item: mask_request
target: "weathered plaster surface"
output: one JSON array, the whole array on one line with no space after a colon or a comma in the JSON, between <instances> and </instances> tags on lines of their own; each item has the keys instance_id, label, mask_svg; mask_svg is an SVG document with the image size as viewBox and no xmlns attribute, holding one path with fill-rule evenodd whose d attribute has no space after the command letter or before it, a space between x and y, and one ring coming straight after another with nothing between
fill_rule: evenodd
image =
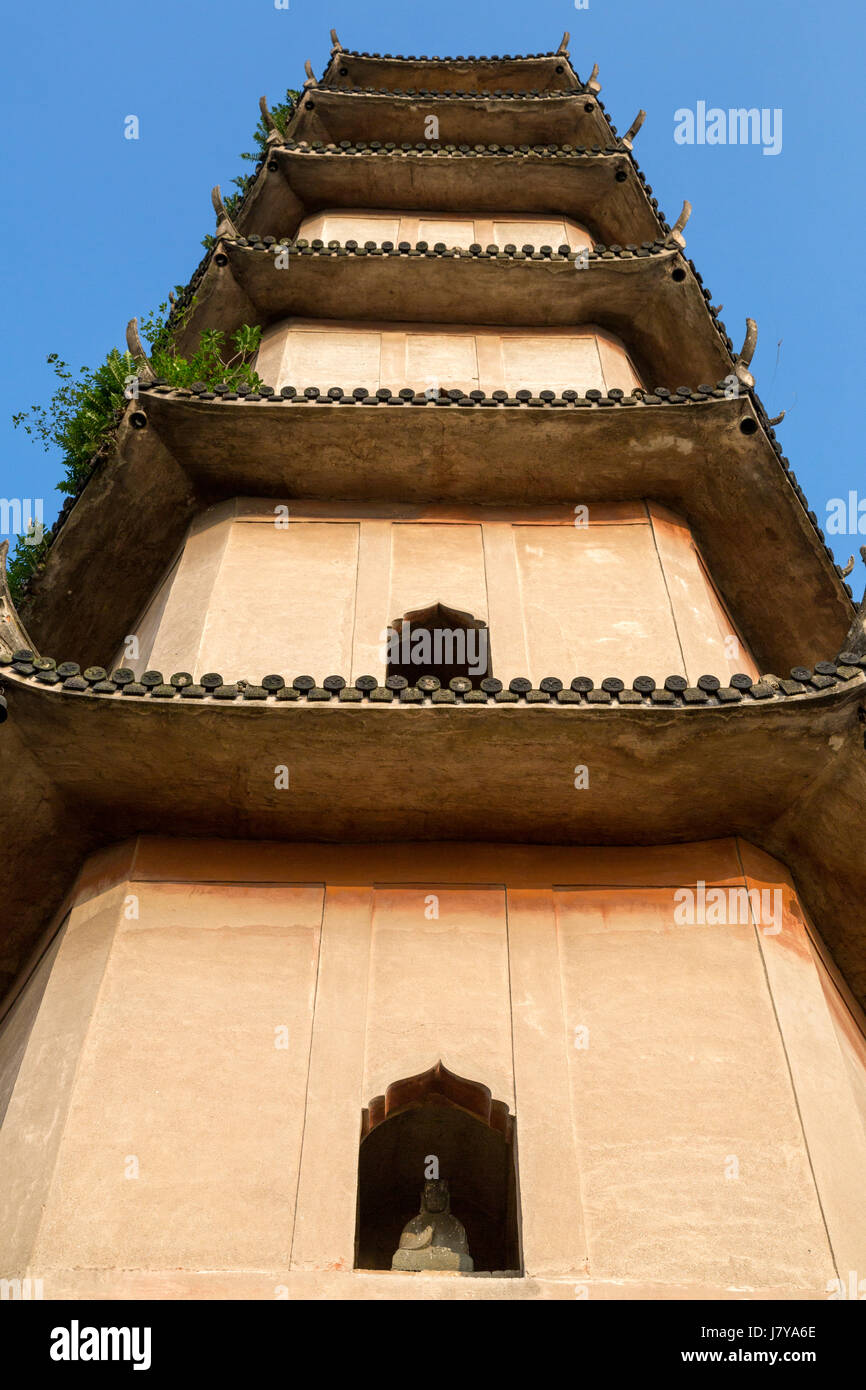
<instances>
[{"instance_id":1,"label":"weathered plaster surface","mask_svg":"<svg viewBox=\"0 0 866 1390\"><path fill-rule=\"evenodd\" d=\"M487 845L319 846L143 839L86 864L20 1062L0 1140L6 1187L0 1236L7 1269L44 1278L46 1296L227 1297L821 1297L838 1270L863 1267L866 1234L856 1215L866 1138L857 1099L863 1064L840 1051L840 1035L860 1039L859 1026L812 944L785 868L745 842L730 840L655 849L561 849ZM505 1101L517 1120L524 1278L452 1280L353 1274L356 1169L361 1109L390 1084L440 1060ZM720 923L680 920L680 891L700 885L779 892L785 908L771 924L753 910Z\"/></svg>"}]
</instances>

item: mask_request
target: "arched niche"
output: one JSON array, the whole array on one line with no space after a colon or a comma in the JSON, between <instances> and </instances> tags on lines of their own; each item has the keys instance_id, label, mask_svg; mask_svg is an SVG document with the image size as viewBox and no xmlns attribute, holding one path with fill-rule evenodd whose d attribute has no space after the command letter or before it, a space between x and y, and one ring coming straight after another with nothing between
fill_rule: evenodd
<instances>
[{"instance_id":1,"label":"arched niche","mask_svg":"<svg viewBox=\"0 0 866 1390\"><path fill-rule=\"evenodd\" d=\"M418 1213L420 1196L431 1155L438 1160L438 1175L449 1182L452 1212L464 1224L476 1272L521 1272L515 1121L504 1103L493 1099L487 1086L451 1074L441 1061L425 1073L395 1082L363 1111L359 1157L355 1268L389 1271L405 1223Z\"/></svg>"},{"instance_id":2,"label":"arched niche","mask_svg":"<svg viewBox=\"0 0 866 1390\"><path fill-rule=\"evenodd\" d=\"M413 687L421 676L437 676L444 688L453 677L467 677L477 689L482 679L492 674L488 625L470 613L457 610L437 602L422 609L413 610L393 620L389 627L387 675L403 675Z\"/></svg>"}]
</instances>

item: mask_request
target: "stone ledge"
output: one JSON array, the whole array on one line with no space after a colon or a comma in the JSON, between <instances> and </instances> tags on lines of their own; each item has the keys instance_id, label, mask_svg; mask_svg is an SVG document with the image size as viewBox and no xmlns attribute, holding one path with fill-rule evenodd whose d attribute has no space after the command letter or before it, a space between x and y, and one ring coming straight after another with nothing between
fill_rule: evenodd
<instances>
[{"instance_id":1,"label":"stone ledge","mask_svg":"<svg viewBox=\"0 0 866 1390\"><path fill-rule=\"evenodd\" d=\"M128 1269L54 1269L42 1273L45 1300L171 1300L190 1299L280 1301L318 1300L481 1301L591 1301L670 1300L745 1302L768 1300L827 1300L825 1288L732 1288L709 1284L670 1284L592 1279L582 1272L559 1276L482 1273L467 1275L406 1274L394 1271L313 1271L278 1268L259 1271L132 1270Z\"/></svg>"},{"instance_id":2,"label":"stone ledge","mask_svg":"<svg viewBox=\"0 0 866 1390\"><path fill-rule=\"evenodd\" d=\"M319 686L311 675L299 675L288 681L279 674L266 674L259 683L242 680L224 683L220 673L207 673L196 683L189 672L174 673L166 680L160 671L148 670L138 679L129 668L116 668L112 673L96 665L82 670L78 663L37 656L29 649L19 649L10 655L0 652L0 685L4 675L78 696L125 697L196 700L327 703L332 701L411 704L495 704L520 702L527 705L593 706L597 705L697 707L701 708L753 701L789 702L794 698L827 691L836 685L866 680L866 657L844 652L834 661L819 661L815 667L795 666L788 679L767 675L756 681L744 673L730 677L727 685L714 675L702 675L692 687L680 673L668 676L660 685L650 676L637 676L629 689L619 677L607 677L597 685L590 677L576 676L567 684L557 677L545 677L536 688L525 677L514 677L506 689L498 678L486 677L475 687L468 677L454 677L444 688L436 676L425 676L412 688L404 676L389 676L383 686L372 676L360 676L353 684L340 675L328 675Z\"/></svg>"}]
</instances>

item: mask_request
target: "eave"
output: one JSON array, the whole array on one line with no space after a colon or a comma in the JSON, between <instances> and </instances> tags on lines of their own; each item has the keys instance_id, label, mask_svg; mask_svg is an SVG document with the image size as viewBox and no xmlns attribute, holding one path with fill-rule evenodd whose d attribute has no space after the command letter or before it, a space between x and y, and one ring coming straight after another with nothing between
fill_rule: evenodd
<instances>
[{"instance_id":1,"label":"eave","mask_svg":"<svg viewBox=\"0 0 866 1390\"><path fill-rule=\"evenodd\" d=\"M413 95L393 91L328 87L319 85L306 87L287 130L292 139L333 141L347 140L416 141L425 137L425 122L434 115L440 124L436 139L473 144L514 141L546 144L566 141L589 146L603 146L611 142L610 127L593 94L573 91L547 92L532 96L525 92L424 92Z\"/></svg>"},{"instance_id":2,"label":"eave","mask_svg":"<svg viewBox=\"0 0 866 1390\"><path fill-rule=\"evenodd\" d=\"M410 87L439 91L452 90L475 92L494 90L584 90L566 52L521 56L448 58L434 56L410 57L361 53L340 49L333 52L319 86L404 90Z\"/></svg>"},{"instance_id":3,"label":"eave","mask_svg":"<svg viewBox=\"0 0 866 1390\"><path fill-rule=\"evenodd\" d=\"M3 671L10 716L2 731L6 783L0 819L5 850L0 875L8 962L31 945L61 903L85 854L132 835L218 836L286 841L466 840L564 844L663 844L741 835L784 861L852 988L864 997L863 907L866 877L860 809L866 792L866 767L860 718L866 687L863 671L790 699L774 692L721 705L714 696L695 706L542 701L476 704L327 699L240 699L134 697L50 687L8 671ZM290 771L289 790L276 790L271 765L261 762L265 747ZM590 768L589 787L575 793L571 770L577 762Z\"/></svg>"},{"instance_id":4,"label":"eave","mask_svg":"<svg viewBox=\"0 0 866 1390\"><path fill-rule=\"evenodd\" d=\"M342 149L339 145L314 147L294 141L273 143L235 221L242 235L295 235L303 217L325 208L393 208L460 213L480 212L559 213L586 225L596 239L609 245L649 242L670 231L629 153L606 142L598 152L548 144L535 149L465 148L432 142L410 150L360 147L354 138Z\"/></svg>"},{"instance_id":5,"label":"eave","mask_svg":"<svg viewBox=\"0 0 866 1390\"><path fill-rule=\"evenodd\" d=\"M689 385L715 382L733 371L733 358L705 302L703 292L689 264L678 250L658 244L634 251L597 248L584 266L571 254L492 251L412 249L301 245L289 247L242 244L227 238L220 241L196 290L196 303L177 342L182 353L193 347L204 329L219 327L230 333L246 322L264 326L290 316L329 319L548 327L593 323L607 328L622 337L643 381ZM273 252L283 251L289 256L277 266Z\"/></svg>"},{"instance_id":6,"label":"eave","mask_svg":"<svg viewBox=\"0 0 866 1390\"><path fill-rule=\"evenodd\" d=\"M114 458L99 467L58 532L32 593L20 606L21 617L40 650L51 656L63 651L104 664L145 607L196 509L233 496L506 505L574 504L649 498L668 506L687 520L717 586L762 669L783 675L795 661L813 663L842 648L855 612L851 598L759 411L748 393L726 400L724 393L547 401L424 400L363 403L350 395L328 400L324 383L321 397L247 399L146 388L124 417Z\"/></svg>"}]
</instances>

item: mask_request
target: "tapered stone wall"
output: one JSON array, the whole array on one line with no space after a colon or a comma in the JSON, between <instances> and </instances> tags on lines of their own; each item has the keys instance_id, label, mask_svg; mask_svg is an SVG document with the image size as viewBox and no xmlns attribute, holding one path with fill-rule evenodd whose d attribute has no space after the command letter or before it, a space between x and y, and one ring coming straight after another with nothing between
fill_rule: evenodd
<instances>
[{"instance_id":1,"label":"tapered stone wall","mask_svg":"<svg viewBox=\"0 0 866 1390\"><path fill-rule=\"evenodd\" d=\"M278 390L287 385L299 388L340 386L347 392L363 386L369 393L384 387L392 391L479 390L488 394L498 389L512 395L518 390L586 391L619 389L627 394L642 383L621 339L592 323L568 328L500 328L433 323L361 322L295 318L277 322L264 331L254 367L266 384Z\"/></svg>"},{"instance_id":2,"label":"tapered stone wall","mask_svg":"<svg viewBox=\"0 0 866 1390\"><path fill-rule=\"evenodd\" d=\"M117 654L118 663L136 670L207 672L256 681L267 674L385 678L387 629L406 614L440 602L488 624L492 674L503 678L588 675L592 678L683 675L693 685L700 675L759 674L705 568L687 525L663 507L642 502L536 509L413 507L240 500L210 510L195 521L182 553L134 630L138 649L124 645Z\"/></svg>"},{"instance_id":3,"label":"tapered stone wall","mask_svg":"<svg viewBox=\"0 0 866 1390\"><path fill-rule=\"evenodd\" d=\"M430 247L442 242L448 247L468 248L474 243L486 247L492 244L558 248L566 244L571 250L590 249L594 239L585 227L566 217L481 213L452 214L366 209L349 210L337 208L320 211L304 219L298 228L297 239L337 241L344 245L351 239L362 245L369 240L379 245L385 242L417 244L426 241Z\"/></svg>"},{"instance_id":4,"label":"tapered stone wall","mask_svg":"<svg viewBox=\"0 0 866 1390\"><path fill-rule=\"evenodd\" d=\"M866 1263L866 1223L858 1197L866 1148L863 1124L864 1060L861 1025L808 928L785 868L741 841L626 851L459 845L319 846L142 839L86 863L60 934L0 1034L9 1101L0 1141L4 1183L0 1244L7 1273L43 1278L46 1295L305 1296L311 1293L424 1298L460 1295L454 1279L353 1271L361 1111L396 1082L442 1064L491 1093L516 1122L521 1269L507 1278L479 1277L478 1297L825 1296L829 1282Z\"/></svg>"}]
</instances>

